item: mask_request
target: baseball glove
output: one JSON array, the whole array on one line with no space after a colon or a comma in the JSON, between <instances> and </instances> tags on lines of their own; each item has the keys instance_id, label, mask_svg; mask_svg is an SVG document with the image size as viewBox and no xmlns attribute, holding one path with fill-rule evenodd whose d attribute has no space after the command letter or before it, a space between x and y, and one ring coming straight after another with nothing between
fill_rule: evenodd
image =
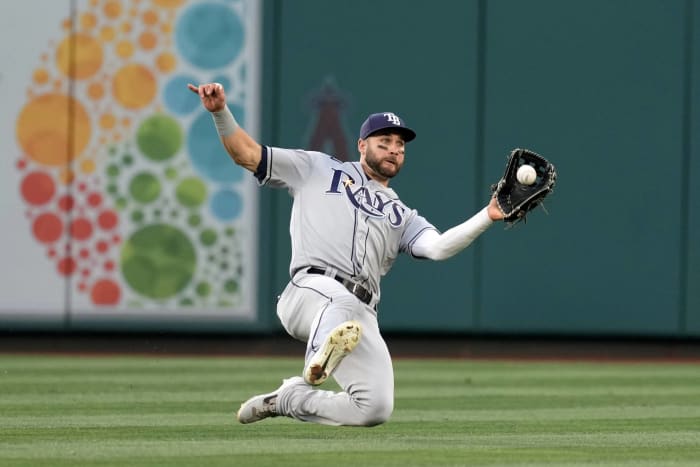
<instances>
[{"instance_id":1,"label":"baseball glove","mask_svg":"<svg viewBox=\"0 0 700 467\"><path fill-rule=\"evenodd\" d=\"M557 175L554 165L538 154L530 150L517 148L513 150L509 157L503 177L492 187L493 195L496 199L499 207L505 216L503 220L507 223L512 225L524 219L530 210L541 204L545 197L553 191ZM528 185L519 182L517 176L518 169L525 164L532 166L535 170L536 176L535 181Z\"/></svg>"}]
</instances>

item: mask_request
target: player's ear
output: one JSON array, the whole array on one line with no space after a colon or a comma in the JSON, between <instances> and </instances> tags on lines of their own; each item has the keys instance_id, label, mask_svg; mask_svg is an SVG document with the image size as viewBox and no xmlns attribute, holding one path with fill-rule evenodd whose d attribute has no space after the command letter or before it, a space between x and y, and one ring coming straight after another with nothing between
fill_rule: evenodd
<instances>
[{"instance_id":1,"label":"player's ear","mask_svg":"<svg viewBox=\"0 0 700 467\"><path fill-rule=\"evenodd\" d=\"M367 142L365 139L359 138L358 141L357 145L358 147L358 151L360 154L364 154L366 150Z\"/></svg>"}]
</instances>

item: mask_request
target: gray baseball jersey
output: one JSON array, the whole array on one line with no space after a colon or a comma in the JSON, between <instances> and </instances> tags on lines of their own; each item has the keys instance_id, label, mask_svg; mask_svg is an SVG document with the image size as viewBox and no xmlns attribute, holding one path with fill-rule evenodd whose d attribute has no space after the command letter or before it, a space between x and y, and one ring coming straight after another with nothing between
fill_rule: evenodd
<instances>
[{"instance_id":1,"label":"gray baseball jersey","mask_svg":"<svg viewBox=\"0 0 700 467\"><path fill-rule=\"evenodd\" d=\"M287 188L294 199L290 225L292 248L290 271L292 277L301 269L309 266L332 267L368 288L378 299L380 292L380 279L391 267L400 252L411 254L412 243L427 229L437 229L423 217L400 201L395 191L367 178L358 162L343 162L321 152L264 147L262 162L256 174L260 185Z\"/></svg>"}]
</instances>

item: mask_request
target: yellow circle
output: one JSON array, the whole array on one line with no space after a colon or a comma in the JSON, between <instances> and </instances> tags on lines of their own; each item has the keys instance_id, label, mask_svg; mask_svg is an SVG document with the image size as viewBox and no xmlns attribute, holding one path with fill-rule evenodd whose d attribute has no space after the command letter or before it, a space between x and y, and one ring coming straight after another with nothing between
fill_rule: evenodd
<instances>
[{"instance_id":1,"label":"yellow circle","mask_svg":"<svg viewBox=\"0 0 700 467\"><path fill-rule=\"evenodd\" d=\"M91 131L89 116L82 104L74 98L62 94L55 93L40 95L27 103L18 116L16 123L16 131L18 142L28 157L40 164L51 166L58 166L65 165L83 152L89 143ZM69 139L68 132L70 126L72 139ZM72 116L71 125L69 125L69 116ZM72 141L72 152L68 150Z\"/></svg>"},{"instance_id":2,"label":"yellow circle","mask_svg":"<svg viewBox=\"0 0 700 467\"><path fill-rule=\"evenodd\" d=\"M145 107L155 98L157 89L156 79L151 71L143 65L137 64L130 64L123 67L116 72L113 81L113 94L116 101L126 108L131 109L137 109Z\"/></svg>"},{"instance_id":3,"label":"yellow circle","mask_svg":"<svg viewBox=\"0 0 700 467\"><path fill-rule=\"evenodd\" d=\"M80 166L82 173L86 174L90 174L94 172L96 167L95 161L91 159L88 159L81 161Z\"/></svg>"},{"instance_id":4,"label":"yellow circle","mask_svg":"<svg viewBox=\"0 0 700 467\"><path fill-rule=\"evenodd\" d=\"M99 42L89 35L78 33L67 36L58 46L56 57L57 66L63 74L72 78L79 79L87 78L93 75L99 70L102 65L103 59L103 52Z\"/></svg>"}]
</instances>

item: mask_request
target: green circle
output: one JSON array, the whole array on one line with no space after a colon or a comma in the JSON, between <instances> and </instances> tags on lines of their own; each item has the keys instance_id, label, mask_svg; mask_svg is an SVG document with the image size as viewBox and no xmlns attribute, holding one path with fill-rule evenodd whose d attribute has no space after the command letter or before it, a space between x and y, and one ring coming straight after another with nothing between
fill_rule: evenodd
<instances>
[{"instance_id":1,"label":"green circle","mask_svg":"<svg viewBox=\"0 0 700 467\"><path fill-rule=\"evenodd\" d=\"M170 297L181 291L189 284L193 277L196 264L196 252L188 237L181 231L173 226L162 224L153 224L138 230L125 241L121 253L122 272L126 281L132 289L141 295L154 299L162 299Z\"/></svg>"},{"instance_id":2,"label":"green circle","mask_svg":"<svg viewBox=\"0 0 700 467\"><path fill-rule=\"evenodd\" d=\"M127 167L133 164L133 156L129 154L125 154L124 156L123 154L122 161L123 165L127 166Z\"/></svg>"},{"instance_id":3,"label":"green circle","mask_svg":"<svg viewBox=\"0 0 700 467\"><path fill-rule=\"evenodd\" d=\"M138 128L136 137L138 146L140 150L146 158L158 162L167 160L173 157L181 147L183 139L183 135L178 121L168 115L157 114L146 119Z\"/></svg>"},{"instance_id":4,"label":"green circle","mask_svg":"<svg viewBox=\"0 0 700 467\"><path fill-rule=\"evenodd\" d=\"M172 167L167 167L165 170L165 177L170 180L173 180L177 178L178 174L178 172L176 168Z\"/></svg>"},{"instance_id":5,"label":"green circle","mask_svg":"<svg viewBox=\"0 0 700 467\"><path fill-rule=\"evenodd\" d=\"M190 306L194 305L194 301L190 298L189 297L185 297L180 300L179 303L180 306Z\"/></svg>"},{"instance_id":6,"label":"green circle","mask_svg":"<svg viewBox=\"0 0 700 467\"><path fill-rule=\"evenodd\" d=\"M225 230L225 235L229 237L231 237L235 235L235 229L231 227L227 227Z\"/></svg>"},{"instance_id":7,"label":"green circle","mask_svg":"<svg viewBox=\"0 0 700 467\"><path fill-rule=\"evenodd\" d=\"M115 164L111 164L107 167L106 172L109 178L110 177L115 177L119 175L120 173L120 167Z\"/></svg>"},{"instance_id":8,"label":"green circle","mask_svg":"<svg viewBox=\"0 0 700 467\"><path fill-rule=\"evenodd\" d=\"M119 197L116 201L115 203L116 207L118 210L122 210L126 208L128 205L128 199L124 197Z\"/></svg>"},{"instance_id":9,"label":"green circle","mask_svg":"<svg viewBox=\"0 0 700 467\"><path fill-rule=\"evenodd\" d=\"M161 189L161 184L159 179L153 174L146 172L141 172L133 177L129 185L129 191L131 195L135 200L144 204L152 202L159 197Z\"/></svg>"},{"instance_id":10,"label":"green circle","mask_svg":"<svg viewBox=\"0 0 700 467\"><path fill-rule=\"evenodd\" d=\"M211 246L215 244L217 240L218 236L215 230L209 228L202 231L199 236L200 242L205 246Z\"/></svg>"},{"instance_id":11,"label":"green circle","mask_svg":"<svg viewBox=\"0 0 700 467\"><path fill-rule=\"evenodd\" d=\"M188 177L179 182L176 188L176 198L184 207L196 207L201 205L206 200L207 194L207 186L201 179L194 177Z\"/></svg>"},{"instance_id":12,"label":"green circle","mask_svg":"<svg viewBox=\"0 0 700 467\"><path fill-rule=\"evenodd\" d=\"M238 282L234 279L228 279L224 284L224 290L228 293L233 294L237 292L239 288L239 286Z\"/></svg>"},{"instance_id":13,"label":"green circle","mask_svg":"<svg viewBox=\"0 0 700 467\"><path fill-rule=\"evenodd\" d=\"M140 223L144 220L144 215L142 211L138 210L137 210L133 212L132 211L131 218L132 222L136 223Z\"/></svg>"},{"instance_id":14,"label":"green circle","mask_svg":"<svg viewBox=\"0 0 700 467\"><path fill-rule=\"evenodd\" d=\"M111 195L114 196L118 194L119 190L117 185L112 183L111 183L106 187L106 191Z\"/></svg>"},{"instance_id":15,"label":"green circle","mask_svg":"<svg viewBox=\"0 0 700 467\"><path fill-rule=\"evenodd\" d=\"M188 218L187 222L190 227L198 227L201 223L201 216L197 214L191 214Z\"/></svg>"},{"instance_id":16,"label":"green circle","mask_svg":"<svg viewBox=\"0 0 700 467\"><path fill-rule=\"evenodd\" d=\"M201 282L199 283L198 283L195 290L197 295L201 297L205 297L209 295L211 292L211 286L209 283L205 282Z\"/></svg>"}]
</instances>

